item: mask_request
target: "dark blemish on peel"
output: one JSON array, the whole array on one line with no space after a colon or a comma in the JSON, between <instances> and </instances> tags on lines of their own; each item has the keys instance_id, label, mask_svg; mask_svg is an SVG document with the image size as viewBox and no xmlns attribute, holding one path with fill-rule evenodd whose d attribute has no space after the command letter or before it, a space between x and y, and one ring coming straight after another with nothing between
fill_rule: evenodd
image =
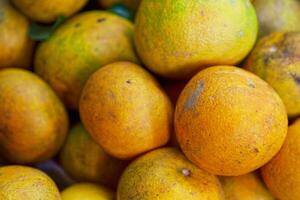
<instances>
[{"instance_id":1,"label":"dark blemish on peel","mask_svg":"<svg viewBox=\"0 0 300 200\"><path fill-rule=\"evenodd\" d=\"M290 73L290 74L295 82L296 82L297 85L300 85L300 76L294 73Z\"/></svg>"},{"instance_id":2,"label":"dark blemish on peel","mask_svg":"<svg viewBox=\"0 0 300 200\"><path fill-rule=\"evenodd\" d=\"M205 14L203 10L201 10L200 13L201 16L205 16Z\"/></svg>"},{"instance_id":3,"label":"dark blemish on peel","mask_svg":"<svg viewBox=\"0 0 300 200\"><path fill-rule=\"evenodd\" d=\"M259 154L259 151L256 147L255 149L254 147L253 152L257 154L258 152Z\"/></svg>"},{"instance_id":4,"label":"dark blemish on peel","mask_svg":"<svg viewBox=\"0 0 300 200\"><path fill-rule=\"evenodd\" d=\"M103 18L101 18L96 20L98 21L96 22L100 23L105 21L107 19Z\"/></svg>"},{"instance_id":5,"label":"dark blemish on peel","mask_svg":"<svg viewBox=\"0 0 300 200\"><path fill-rule=\"evenodd\" d=\"M269 56L267 56L263 58L263 62L266 66L268 64L270 59Z\"/></svg>"},{"instance_id":6,"label":"dark blemish on peel","mask_svg":"<svg viewBox=\"0 0 300 200\"><path fill-rule=\"evenodd\" d=\"M189 177L191 174L190 170L183 168L185 169L182 169L181 173L182 171L182 173L185 177Z\"/></svg>"},{"instance_id":7,"label":"dark blemish on peel","mask_svg":"<svg viewBox=\"0 0 300 200\"><path fill-rule=\"evenodd\" d=\"M192 108L195 104L198 99L198 98L201 94L204 88L205 83L204 82L203 80L200 80L197 85L196 89L195 90L188 98L184 106L184 111L186 111Z\"/></svg>"},{"instance_id":8,"label":"dark blemish on peel","mask_svg":"<svg viewBox=\"0 0 300 200\"><path fill-rule=\"evenodd\" d=\"M80 27L82 25L79 23L77 23L73 26L76 28Z\"/></svg>"},{"instance_id":9,"label":"dark blemish on peel","mask_svg":"<svg viewBox=\"0 0 300 200\"><path fill-rule=\"evenodd\" d=\"M129 79L129 80L126 81L126 83L131 84L133 81Z\"/></svg>"}]
</instances>

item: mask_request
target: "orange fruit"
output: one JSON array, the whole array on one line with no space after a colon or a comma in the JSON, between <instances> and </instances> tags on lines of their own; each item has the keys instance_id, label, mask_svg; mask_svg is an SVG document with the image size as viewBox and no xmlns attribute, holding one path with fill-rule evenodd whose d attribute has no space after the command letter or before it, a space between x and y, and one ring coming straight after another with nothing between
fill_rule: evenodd
<instances>
[{"instance_id":1,"label":"orange fruit","mask_svg":"<svg viewBox=\"0 0 300 200\"><path fill-rule=\"evenodd\" d=\"M258 17L259 25L259 36L264 36L269 34L273 32L284 31L300 31L300 23L299 25L300 17L300 4L299 0L255 0L253 3Z\"/></svg>"},{"instance_id":2,"label":"orange fruit","mask_svg":"<svg viewBox=\"0 0 300 200\"><path fill-rule=\"evenodd\" d=\"M62 25L52 34L50 38L39 45L35 57L35 72L50 84L50 85L63 101L67 107L74 109L78 108L81 91L85 83L91 74L104 65L117 61L129 61L139 63L138 59L135 54L133 44L133 24L129 21L121 17L111 13L103 11L88 11L75 16Z\"/></svg>"},{"instance_id":3,"label":"orange fruit","mask_svg":"<svg viewBox=\"0 0 300 200\"><path fill-rule=\"evenodd\" d=\"M287 137L284 144L279 152L271 161L261 168L261 172L264 180L269 189L278 199L287 200L293 200L300 199L300 167L300 157L299 159L300 151L300 136L299 138L300 130L300 120L298 119L289 127Z\"/></svg>"},{"instance_id":4,"label":"orange fruit","mask_svg":"<svg viewBox=\"0 0 300 200\"><path fill-rule=\"evenodd\" d=\"M162 76L170 78L188 78L200 70L208 66L223 64L236 64L243 60L252 48L256 40L258 27L255 10L249 0L229 0L215 1L199 0L195 1L169 0L160 1L150 0L143 0L140 5L135 20L135 33L134 37L137 51L143 62L150 70Z\"/></svg>"},{"instance_id":5,"label":"orange fruit","mask_svg":"<svg viewBox=\"0 0 300 200\"><path fill-rule=\"evenodd\" d=\"M90 136L80 122L71 129L67 137L64 145L61 150L60 157L60 162L65 171L74 179L78 181L87 181L98 182L104 185L114 188L117 186L118 181L121 174L125 168L127 163L116 159L107 154Z\"/></svg>"},{"instance_id":6,"label":"orange fruit","mask_svg":"<svg viewBox=\"0 0 300 200\"><path fill-rule=\"evenodd\" d=\"M270 84L280 96L284 103L289 117L294 117L300 115L300 92L299 88L300 80L300 33L298 32L277 32L269 35L261 39L245 62L244 68L256 74Z\"/></svg>"},{"instance_id":7,"label":"orange fruit","mask_svg":"<svg viewBox=\"0 0 300 200\"><path fill-rule=\"evenodd\" d=\"M117 62L103 67L93 74L88 80L83 90L80 102L80 116L85 127L97 143L101 145L106 152L120 159L130 159L140 154L150 150L164 145L168 142L172 126L173 116L173 109L170 101L153 76L141 67L132 63L126 62Z\"/></svg>"},{"instance_id":8,"label":"orange fruit","mask_svg":"<svg viewBox=\"0 0 300 200\"><path fill-rule=\"evenodd\" d=\"M180 96L176 106L175 117L175 126L177 139L183 151L187 157L199 167L213 174L228 176L235 176L247 173L260 167L270 160L279 150L283 143L287 132L288 121L286 111L283 102L272 88L265 82L255 75L237 67L229 66L214 66L206 69L200 72L192 78L184 89Z\"/></svg>"},{"instance_id":9,"label":"orange fruit","mask_svg":"<svg viewBox=\"0 0 300 200\"><path fill-rule=\"evenodd\" d=\"M0 56L0 68L12 67L29 68L31 64L34 42L30 40L27 34L29 27L29 20L15 9L9 2L8 0L0 0L0 49L1 47Z\"/></svg>"},{"instance_id":10,"label":"orange fruit","mask_svg":"<svg viewBox=\"0 0 300 200\"><path fill-rule=\"evenodd\" d=\"M275 200L275 199L270 193L265 186L256 173L251 173L243 175L232 177L220 177L221 182L223 186L226 199L227 200Z\"/></svg>"},{"instance_id":11,"label":"orange fruit","mask_svg":"<svg viewBox=\"0 0 300 200\"><path fill-rule=\"evenodd\" d=\"M67 188L62 191L61 196L62 200L115 200L115 194L110 190L100 185L89 183L77 183Z\"/></svg>"},{"instance_id":12,"label":"orange fruit","mask_svg":"<svg viewBox=\"0 0 300 200\"><path fill-rule=\"evenodd\" d=\"M56 0L12 0L12 1L17 8L21 10L24 14L31 18L32 20L41 22L48 23L55 21L59 16L63 16L68 17L74 14L80 10L88 1L89 0L62 0L64 1Z\"/></svg>"},{"instance_id":13,"label":"orange fruit","mask_svg":"<svg viewBox=\"0 0 300 200\"><path fill-rule=\"evenodd\" d=\"M17 166L10 165L12 166L8 166L0 167L0 200L22 200L20 199L28 200L60 200L60 194L54 182L43 172L39 170L29 167L21 166Z\"/></svg>"},{"instance_id":14,"label":"orange fruit","mask_svg":"<svg viewBox=\"0 0 300 200\"><path fill-rule=\"evenodd\" d=\"M55 155L63 143L68 129L68 117L65 109L59 99L47 84L37 76L31 72L20 69L15 69L12 68L8 69L0 70L0 112L2 113L0 116L0 152L3 157L15 163L28 163L44 161Z\"/></svg>"},{"instance_id":15,"label":"orange fruit","mask_svg":"<svg viewBox=\"0 0 300 200\"><path fill-rule=\"evenodd\" d=\"M117 194L117 199L120 200L177 200L224 200L223 192L219 180L214 176L198 168L186 159L177 149L169 148L164 148L152 151L138 158L130 164L123 174L119 183Z\"/></svg>"}]
</instances>

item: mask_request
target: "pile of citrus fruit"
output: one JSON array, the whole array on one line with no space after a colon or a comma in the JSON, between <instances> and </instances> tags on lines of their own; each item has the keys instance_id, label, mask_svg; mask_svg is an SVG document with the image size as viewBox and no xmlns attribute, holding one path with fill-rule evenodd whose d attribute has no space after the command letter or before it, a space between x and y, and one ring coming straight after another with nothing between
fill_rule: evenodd
<instances>
[{"instance_id":1,"label":"pile of citrus fruit","mask_svg":"<svg viewBox=\"0 0 300 200\"><path fill-rule=\"evenodd\" d=\"M93 0L0 0L0 200L276 200L300 200L300 1L295 0Z\"/></svg>"}]
</instances>

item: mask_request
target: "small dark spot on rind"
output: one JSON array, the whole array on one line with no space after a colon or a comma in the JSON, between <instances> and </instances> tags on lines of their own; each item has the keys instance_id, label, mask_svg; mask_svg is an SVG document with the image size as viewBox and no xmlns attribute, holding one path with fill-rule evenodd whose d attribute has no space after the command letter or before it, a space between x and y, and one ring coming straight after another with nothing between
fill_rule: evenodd
<instances>
[{"instance_id":1,"label":"small dark spot on rind","mask_svg":"<svg viewBox=\"0 0 300 200\"><path fill-rule=\"evenodd\" d=\"M252 88L255 88L255 85L252 83L248 83L248 86Z\"/></svg>"},{"instance_id":2,"label":"small dark spot on rind","mask_svg":"<svg viewBox=\"0 0 300 200\"><path fill-rule=\"evenodd\" d=\"M258 152L259 154L259 151L256 147L255 149L254 147L253 152L257 154Z\"/></svg>"},{"instance_id":3,"label":"small dark spot on rind","mask_svg":"<svg viewBox=\"0 0 300 200\"><path fill-rule=\"evenodd\" d=\"M126 83L131 84L132 83L132 79L131 81L130 79L126 81Z\"/></svg>"},{"instance_id":4,"label":"small dark spot on rind","mask_svg":"<svg viewBox=\"0 0 300 200\"><path fill-rule=\"evenodd\" d=\"M290 73L290 74L295 82L296 82L297 85L300 85L300 76L294 73Z\"/></svg>"},{"instance_id":5,"label":"small dark spot on rind","mask_svg":"<svg viewBox=\"0 0 300 200\"><path fill-rule=\"evenodd\" d=\"M76 28L80 27L82 25L79 23L77 23L73 26Z\"/></svg>"},{"instance_id":6,"label":"small dark spot on rind","mask_svg":"<svg viewBox=\"0 0 300 200\"><path fill-rule=\"evenodd\" d=\"M105 21L107 19L103 18L100 18L96 20L98 21L96 22L100 23Z\"/></svg>"},{"instance_id":7,"label":"small dark spot on rind","mask_svg":"<svg viewBox=\"0 0 300 200\"><path fill-rule=\"evenodd\" d=\"M263 58L263 62L266 66L269 62L270 58L271 57L267 56Z\"/></svg>"},{"instance_id":8,"label":"small dark spot on rind","mask_svg":"<svg viewBox=\"0 0 300 200\"><path fill-rule=\"evenodd\" d=\"M196 88L188 98L184 106L184 111L186 111L192 108L195 104L198 98L201 94L204 88L205 82L202 80L201 79L198 83Z\"/></svg>"}]
</instances>

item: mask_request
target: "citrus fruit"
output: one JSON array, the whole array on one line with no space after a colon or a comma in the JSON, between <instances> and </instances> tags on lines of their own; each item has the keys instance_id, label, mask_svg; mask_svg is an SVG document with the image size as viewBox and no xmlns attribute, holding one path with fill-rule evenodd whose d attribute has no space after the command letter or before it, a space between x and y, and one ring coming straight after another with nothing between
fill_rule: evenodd
<instances>
[{"instance_id":1,"label":"citrus fruit","mask_svg":"<svg viewBox=\"0 0 300 200\"><path fill-rule=\"evenodd\" d=\"M201 71L191 79L181 94L177 102L175 114L175 126L177 139L183 151L187 157L199 167L213 174L228 176L235 176L247 173L260 167L266 163L278 152L284 141L287 131L288 122L285 108L283 102L273 89L264 81L255 75L237 67L229 66L214 66Z\"/></svg>"},{"instance_id":2,"label":"citrus fruit","mask_svg":"<svg viewBox=\"0 0 300 200\"><path fill-rule=\"evenodd\" d=\"M217 177L206 172L197 167L187 160L177 149L169 148L164 148L162 149L154 150L140 157L131 163L125 171L122 176L118 186L117 195L118 200L166 200L180 200L184 199L193 200L224 200L223 191Z\"/></svg>"},{"instance_id":3,"label":"citrus fruit","mask_svg":"<svg viewBox=\"0 0 300 200\"><path fill-rule=\"evenodd\" d=\"M0 194L1 200L22 200L20 199L29 200L60 200L60 194L55 184L46 174L39 170L30 167L20 166L16 166L12 165L8 166L0 167Z\"/></svg>"},{"instance_id":4,"label":"citrus fruit","mask_svg":"<svg viewBox=\"0 0 300 200\"><path fill-rule=\"evenodd\" d=\"M87 181L98 182L104 185L112 187L116 187L119 178L122 172L126 165L125 161L120 161L108 155L98 144L94 142L80 122L74 126L70 131L67 137L64 145L61 150L60 157L61 164L67 173L73 178L78 181Z\"/></svg>"},{"instance_id":5,"label":"citrus fruit","mask_svg":"<svg viewBox=\"0 0 300 200\"><path fill-rule=\"evenodd\" d=\"M101 145L106 152L120 159L130 159L142 153L166 144L169 140L172 127L173 115L173 108L169 99L153 76L141 67L132 63L126 62L117 62L101 68L90 77L83 90L80 102L80 115L84 125L97 143Z\"/></svg>"},{"instance_id":6,"label":"citrus fruit","mask_svg":"<svg viewBox=\"0 0 300 200\"><path fill-rule=\"evenodd\" d=\"M115 196L113 192L106 188L102 186L96 184L88 183L79 183L69 187L62 191L61 195L61 199L64 200L115 200Z\"/></svg>"},{"instance_id":7,"label":"citrus fruit","mask_svg":"<svg viewBox=\"0 0 300 200\"><path fill-rule=\"evenodd\" d=\"M56 0L12 0L12 1L17 8L21 10L24 14L30 18L35 21L46 23L49 23L55 21L59 16L63 16L68 17L74 14L82 8L88 1L89 0L62 0L64 1Z\"/></svg>"},{"instance_id":8,"label":"citrus fruit","mask_svg":"<svg viewBox=\"0 0 300 200\"><path fill-rule=\"evenodd\" d=\"M34 43L29 38L27 34L29 26L29 22L28 19L16 10L10 4L8 0L0 0L0 49L1 47L0 56L0 68L12 67L29 68L31 64Z\"/></svg>"},{"instance_id":9,"label":"citrus fruit","mask_svg":"<svg viewBox=\"0 0 300 200\"><path fill-rule=\"evenodd\" d=\"M244 68L258 75L272 86L276 91L284 102L287 112L290 117L294 117L300 115L300 92L299 88L300 82L300 33L296 32L276 32L278 33L273 33L263 38L259 41L254 49L246 61Z\"/></svg>"},{"instance_id":10,"label":"citrus fruit","mask_svg":"<svg viewBox=\"0 0 300 200\"><path fill-rule=\"evenodd\" d=\"M75 16L58 28L49 39L39 45L35 57L35 72L48 82L58 95L69 108L77 109L81 91L86 81L90 75L102 66L117 61L127 61L138 62L137 58L135 55L132 39L133 29L133 24L127 20L121 17L105 11L88 11Z\"/></svg>"},{"instance_id":11,"label":"citrus fruit","mask_svg":"<svg viewBox=\"0 0 300 200\"><path fill-rule=\"evenodd\" d=\"M37 76L31 72L20 69L15 69L12 68L8 69L0 70L0 112L2 113L0 116L0 152L3 157L15 163L31 163L46 160L55 155L64 142L68 127L68 117L63 105L55 94L47 84Z\"/></svg>"},{"instance_id":12,"label":"citrus fruit","mask_svg":"<svg viewBox=\"0 0 300 200\"><path fill-rule=\"evenodd\" d=\"M264 181L268 187L271 192L279 199L286 200L293 200L300 199L300 168L299 170L300 160L299 156L300 152L300 136L299 138L300 130L300 120L298 119L289 127L287 137L285 141L283 146L277 155L268 163L263 167L262 167L261 171Z\"/></svg>"},{"instance_id":13,"label":"citrus fruit","mask_svg":"<svg viewBox=\"0 0 300 200\"><path fill-rule=\"evenodd\" d=\"M223 186L226 199L227 200L274 200L276 199L272 196L263 183L260 179L257 174L253 173L243 175L234 177L220 177L221 182Z\"/></svg>"},{"instance_id":14,"label":"citrus fruit","mask_svg":"<svg viewBox=\"0 0 300 200\"><path fill-rule=\"evenodd\" d=\"M231 0L213 1L201 0L193 1L171 0L158 1L156 0L143 0L140 5L136 17L135 33L134 38L138 54L145 65L152 71L162 76L170 78L186 78L190 77L198 71L208 66L223 64L237 64L247 55L252 48L256 40L257 32L257 19L255 10L249 0Z\"/></svg>"},{"instance_id":15,"label":"citrus fruit","mask_svg":"<svg viewBox=\"0 0 300 200\"><path fill-rule=\"evenodd\" d=\"M267 35L273 32L284 31L300 31L300 26L299 22L300 18L300 4L299 0L255 0L253 3L254 7L255 7L258 18L259 24L259 36Z\"/></svg>"}]
</instances>

